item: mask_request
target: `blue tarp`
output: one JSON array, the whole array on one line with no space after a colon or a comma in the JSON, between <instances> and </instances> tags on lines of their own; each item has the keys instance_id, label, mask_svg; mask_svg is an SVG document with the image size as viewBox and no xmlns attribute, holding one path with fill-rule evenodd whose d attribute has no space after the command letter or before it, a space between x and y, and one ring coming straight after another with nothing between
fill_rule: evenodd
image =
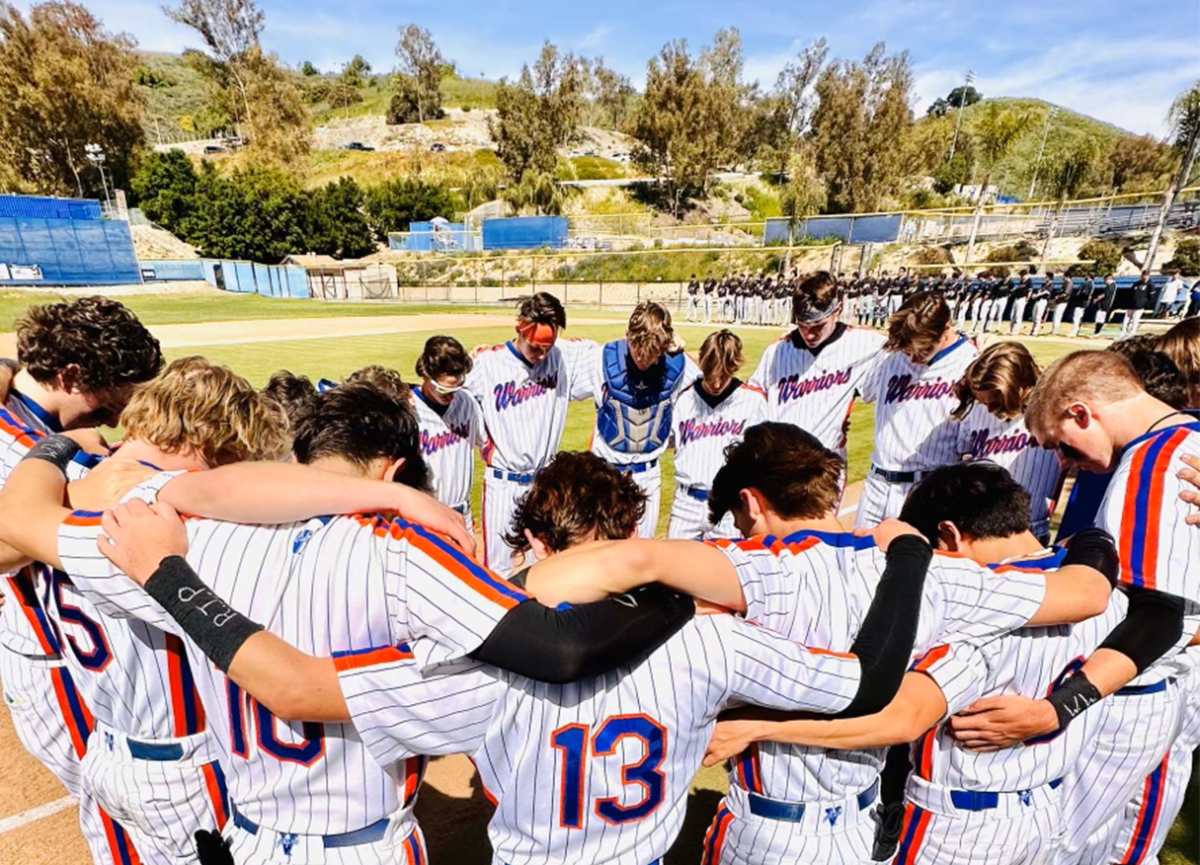
<instances>
[{"instance_id":1,"label":"blue tarp","mask_svg":"<svg viewBox=\"0 0 1200 865\"><path fill-rule=\"evenodd\" d=\"M540 216L486 219L482 221L482 237L484 249L535 249L545 247L558 248L564 246L568 236L568 221L567 217Z\"/></svg>"},{"instance_id":2,"label":"blue tarp","mask_svg":"<svg viewBox=\"0 0 1200 865\"><path fill-rule=\"evenodd\" d=\"M128 224L124 222L82 218L0 217L0 285L102 285L139 283L141 279ZM66 206L77 203L67 199Z\"/></svg>"}]
</instances>

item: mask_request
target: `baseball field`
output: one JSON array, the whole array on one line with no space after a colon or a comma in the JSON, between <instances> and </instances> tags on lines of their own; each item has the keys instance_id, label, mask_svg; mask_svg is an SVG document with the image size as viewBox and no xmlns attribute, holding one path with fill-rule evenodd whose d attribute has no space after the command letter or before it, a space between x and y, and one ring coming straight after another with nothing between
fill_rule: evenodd
<instances>
[{"instance_id":1,"label":"baseball field","mask_svg":"<svg viewBox=\"0 0 1200 865\"><path fill-rule=\"evenodd\" d=\"M363 365L375 363L396 368L409 379L426 338L441 332L455 336L466 346L501 342L512 336L512 316L501 308L423 307L288 301L214 294L179 297L152 295L121 298L158 335L168 359L199 353L229 366L259 385L276 369L337 380ZM56 780L23 750L15 736L7 712L0 712L0 748L6 768L0 781L0 862L27 865L84 865L90 860L78 829L77 810ZM427 838L432 863L483 865L490 857L484 828L491 808L473 782L471 763L458 757L434 761L417 810ZM726 782L721 771L709 770L697 776L684 832L666 861L672 865L699 862L702 837ZM1200 801L1194 773L1188 799L1161 860L1164 865L1200 865ZM873 409L860 403L853 411L849 448L850 489L844 510L852 512L872 448ZM569 313L567 336L607 341L624 334L624 317L620 312ZM11 323L27 305L52 298L12 292L0 296L0 356L12 356L16 347ZM579 403L571 407L563 443L566 449L586 449L594 416L591 404ZM783 333L780 328L739 328L747 352L743 377L748 377L766 345ZM1041 338L1027 343L1043 365L1075 348L1099 343ZM676 328L693 350L714 327L676 322ZM674 489L671 454L664 459L664 490ZM663 495L660 530L665 532L671 495ZM481 464L477 470L473 509L479 513Z\"/></svg>"}]
</instances>

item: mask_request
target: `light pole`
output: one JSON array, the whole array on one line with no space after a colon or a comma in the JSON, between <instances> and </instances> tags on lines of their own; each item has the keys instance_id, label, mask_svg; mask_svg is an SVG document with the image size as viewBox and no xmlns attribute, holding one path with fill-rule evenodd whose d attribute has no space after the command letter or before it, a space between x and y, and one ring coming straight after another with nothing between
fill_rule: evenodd
<instances>
[{"instance_id":1,"label":"light pole","mask_svg":"<svg viewBox=\"0 0 1200 865\"><path fill-rule=\"evenodd\" d=\"M99 169L101 175L101 179L107 205L109 217L112 218L112 203L108 189L104 171L104 166L106 159L105 155L101 147L95 144L88 144L84 146L87 160Z\"/></svg>"},{"instance_id":2,"label":"light pole","mask_svg":"<svg viewBox=\"0 0 1200 865\"><path fill-rule=\"evenodd\" d=\"M955 130L949 155L948 161L952 161L956 148L957 140L961 124L962 112L966 97L966 88L972 86L975 80L975 73L971 70L967 70L964 87L960 95L959 108L956 120Z\"/></svg>"},{"instance_id":3,"label":"light pole","mask_svg":"<svg viewBox=\"0 0 1200 865\"><path fill-rule=\"evenodd\" d=\"M1048 113L1045 121L1042 138L1037 157L1029 191L1027 198L1031 200L1033 199L1041 161L1043 156L1051 121L1055 118L1059 110L1057 106L1053 106Z\"/></svg>"}]
</instances>

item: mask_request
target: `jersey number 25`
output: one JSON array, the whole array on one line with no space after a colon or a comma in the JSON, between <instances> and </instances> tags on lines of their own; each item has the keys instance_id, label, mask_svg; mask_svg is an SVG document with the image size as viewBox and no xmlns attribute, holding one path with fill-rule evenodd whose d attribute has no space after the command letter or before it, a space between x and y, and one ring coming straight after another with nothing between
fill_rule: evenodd
<instances>
[{"instance_id":1,"label":"jersey number 25","mask_svg":"<svg viewBox=\"0 0 1200 865\"><path fill-rule=\"evenodd\" d=\"M565 828L583 828L589 754L593 759L613 755L622 739L633 737L642 741L643 757L637 762L623 764L620 770L623 785L640 785L643 793L642 799L633 805L622 805L617 797L597 797L594 804L594 812L607 823L618 824L640 821L650 815L663 802L665 794L665 776L660 768L666 756L667 731L661 724L644 714L611 716L596 727L595 732L586 724L568 724L551 733L551 745L561 755L559 824Z\"/></svg>"}]
</instances>

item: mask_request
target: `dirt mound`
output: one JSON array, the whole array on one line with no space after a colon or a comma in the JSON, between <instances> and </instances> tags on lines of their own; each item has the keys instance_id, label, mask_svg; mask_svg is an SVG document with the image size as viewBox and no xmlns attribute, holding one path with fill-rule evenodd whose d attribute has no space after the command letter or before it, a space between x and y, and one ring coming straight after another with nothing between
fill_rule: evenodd
<instances>
[{"instance_id":1,"label":"dirt mound","mask_svg":"<svg viewBox=\"0 0 1200 865\"><path fill-rule=\"evenodd\" d=\"M135 252L139 259L196 259L200 257L194 248L164 229L151 225L130 225Z\"/></svg>"}]
</instances>

